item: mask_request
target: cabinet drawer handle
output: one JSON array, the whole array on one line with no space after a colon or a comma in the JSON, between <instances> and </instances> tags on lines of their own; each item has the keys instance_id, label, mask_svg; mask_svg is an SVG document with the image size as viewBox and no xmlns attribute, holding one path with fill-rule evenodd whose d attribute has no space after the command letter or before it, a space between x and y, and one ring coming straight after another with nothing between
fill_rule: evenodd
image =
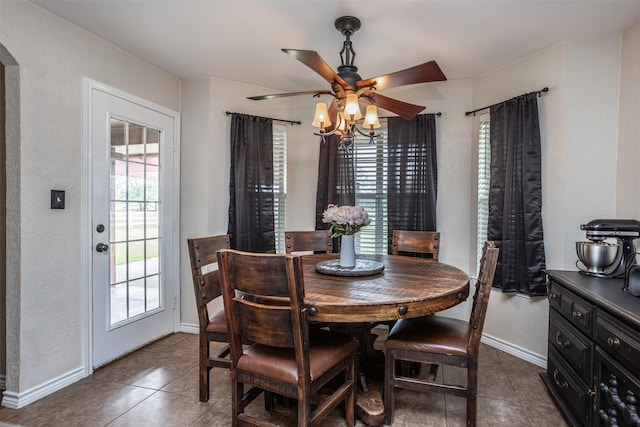
<instances>
[{"instance_id":1,"label":"cabinet drawer handle","mask_svg":"<svg viewBox=\"0 0 640 427\"><path fill-rule=\"evenodd\" d=\"M558 345L565 348L569 348L571 344L569 340L561 341L562 335L560 332L560 331L557 331L555 338Z\"/></svg>"},{"instance_id":2,"label":"cabinet drawer handle","mask_svg":"<svg viewBox=\"0 0 640 427\"><path fill-rule=\"evenodd\" d=\"M550 301L554 301L558 299L558 294L554 293L550 293L548 294L548 298Z\"/></svg>"},{"instance_id":3,"label":"cabinet drawer handle","mask_svg":"<svg viewBox=\"0 0 640 427\"><path fill-rule=\"evenodd\" d=\"M582 319L583 315L583 313L578 311L573 311L572 313L572 317L577 320L578 320Z\"/></svg>"},{"instance_id":4,"label":"cabinet drawer handle","mask_svg":"<svg viewBox=\"0 0 640 427\"><path fill-rule=\"evenodd\" d=\"M619 339L616 337L612 337L614 338L609 337L607 340L607 343L610 347L617 348L619 347L620 343Z\"/></svg>"},{"instance_id":5,"label":"cabinet drawer handle","mask_svg":"<svg viewBox=\"0 0 640 427\"><path fill-rule=\"evenodd\" d=\"M555 369L553 374L553 378L556 384L559 388L564 389L568 388L568 384L566 380L561 382L558 378L559 373L558 369Z\"/></svg>"}]
</instances>

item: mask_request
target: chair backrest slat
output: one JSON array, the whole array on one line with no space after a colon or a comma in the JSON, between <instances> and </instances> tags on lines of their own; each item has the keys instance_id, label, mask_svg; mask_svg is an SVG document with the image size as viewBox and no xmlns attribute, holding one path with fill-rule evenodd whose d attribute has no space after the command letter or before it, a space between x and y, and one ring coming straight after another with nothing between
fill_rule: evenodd
<instances>
[{"instance_id":1,"label":"chair backrest slat","mask_svg":"<svg viewBox=\"0 0 640 427\"><path fill-rule=\"evenodd\" d=\"M285 248L287 255L296 252L311 251L315 253L331 253L333 245L330 230L316 230L314 231L285 231Z\"/></svg>"},{"instance_id":2,"label":"chair backrest slat","mask_svg":"<svg viewBox=\"0 0 640 427\"><path fill-rule=\"evenodd\" d=\"M228 249L219 252L221 278L225 310L231 309L235 315L231 327L232 352L235 345L237 351L241 351L237 344L241 342L251 342L278 347L295 348L301 351L308 348L308 329L304 304L304 285L300 257L293 255L255 254Z\"/></svg>"},{"instance_id":3,"label":"chair backrest slat","mask_svg":"<svg viewBox=\"0 0 640 427\"><path fill-rule=\"evenodd\" d=\"M215 236L200 238L188 239L188 246L195 294L198 307L205 307L211 301L221 295L218 271L213 269L214 265L218 262L217 255L217 251L221 249L226 249L230 247L229 239L228 235Z\"/></svg>"},{"instance_id":4,"label":"chair backrest slat","mask_svg":"<svg viewBox=\"0 0 640 427\"><path fill-rule=\"evenodd\" d=\"M393 230L391 255L410 255L414 254L425 255L430 255L434 260L438 260L439 249L440 245L440 233L433 231L420 231L398 230Z\"/></svg>"},{"instance_id":5,"label":"chair backrest slat","mask_svg":"<svg viewBox=\"0 0 640 427\"><path fill-rule=\"evenodd\" d=\"M487 241L484 246L476 287L473 298L469 324L470 331L469 352L479 347L489 301L489 298L497 265L499 253L499 249L495 247L494 242Z\"/></svg>"}]
</instances>

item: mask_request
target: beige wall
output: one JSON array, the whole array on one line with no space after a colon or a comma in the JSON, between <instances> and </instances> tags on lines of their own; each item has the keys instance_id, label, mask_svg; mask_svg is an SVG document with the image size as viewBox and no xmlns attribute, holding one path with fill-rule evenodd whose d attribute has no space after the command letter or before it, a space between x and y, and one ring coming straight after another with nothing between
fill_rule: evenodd
<instances>
[{"instance_id":1,"label":"beige wall","mask_svg":"<svg viewBox=\"0 0 640 427\"><path fill-rule=\"evenodd\" d=\"M0 319L6 318L6 206L6 161L5 157L6 149L6 140L5 121L6 117L5 106L5 69L4 65L0 60L0 273L0 304ZM0 345L0 389L4 389L6 373L6 346ZM6 343L6 321L0 322L0 343Z\"/></svg>"},{"instance_id":2,"label":"beige wall","mask_svg":"<svg viewBox=\"0 0 640 427\"><path fill-rule=\"evenodd\" d=\"M637 191L640 174L640 27L640 21L623 33L622 39L621 83L620 98L619 125L619 141L617 155L617 196L616 203L618 217L640 219L640 198Z\"/></svg>"},{"instance_id":3,"label":"beige wall","mask_svg":"<svg viewBox=\"0 0 640 427\"><path fill-rule=\"evenodd\" d=\"M83 77L90 78L174 110L180 110L180 81L169 74L147 64L123 51L56 17L27 1L4 2L0 4L0 43L15 59L19 65L20 111L8 111L8 122L12 127L19 120L19 141L7 148L11 170L7 180L11 191L8 202L11 207L9 231L14 237L8 243L7 270L16 271L7 283L7 391L3 398L18 401L52 380L82 371L85 362L84 297L85 262L88 255L84 253L86 204L83 171L85 165L83 131ZM50 189L65 189L67 198L65 210L50 210Z\"/></svg>"}]
</instances>

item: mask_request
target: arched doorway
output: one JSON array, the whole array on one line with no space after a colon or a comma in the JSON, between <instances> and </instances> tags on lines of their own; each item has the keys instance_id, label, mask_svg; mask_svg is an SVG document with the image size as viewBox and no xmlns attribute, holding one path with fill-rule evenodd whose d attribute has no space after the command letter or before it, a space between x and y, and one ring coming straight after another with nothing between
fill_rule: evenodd
<instances>
[{"instance_id":1,"label":"arched doorway","mask_svg":"<svg viewBox=\"0 0 640 427\"><path fill-rule=\"evenodd\" d=\"M20 137L19 70L17 62L4 46L0 43L0 245L0 271L5 273L0 275L0 347L0 390L11 390L17 388L19 379L19 330L20 318L19 314L20 284L20 207L19 199L20 189Z\"/></svg>"}]
</instances>

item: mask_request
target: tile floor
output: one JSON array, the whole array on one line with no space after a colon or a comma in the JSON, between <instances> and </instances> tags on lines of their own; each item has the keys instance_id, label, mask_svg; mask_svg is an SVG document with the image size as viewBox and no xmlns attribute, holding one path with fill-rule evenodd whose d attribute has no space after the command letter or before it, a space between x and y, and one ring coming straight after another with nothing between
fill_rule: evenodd
<instances>
[{"instance_id":1,"label":"tile floor","mask_svg":"<svg viewBox=\"0 0 640 427\"><path fill-rule=\"evenodd\" d=\"M98 370L91 376L18 410L0 407L0 426L56 427L130 426L135 427L158 426L194 426L225 427L230 425L230 386L228 372L221 369L213 369L211 373L211 400L206 403L198 402L197 335L178 333L151 344L128 356ZM483 344L480 355L478 426L533 427L567 427L561 415L549 396L539 376L541 368ZM406 390L398 390L394 426L433 426L444 427L465 426L465 402L463 398L433 393L422 394ZM263 408L263 401L260 397L251 406L252 412L264 414L277 424L287 426L296 424L295 407L276 406L276 412L266 414ZM338 408L321 425L329 427L345 426L343 410ZM463 372L453 369L443 369L439 375L462 377ZM383 341L378 338L376 347ZM364 426L359 420L356 426ZM382 339L386 331L381 331Z\"/></svg>"}]
</instances>

